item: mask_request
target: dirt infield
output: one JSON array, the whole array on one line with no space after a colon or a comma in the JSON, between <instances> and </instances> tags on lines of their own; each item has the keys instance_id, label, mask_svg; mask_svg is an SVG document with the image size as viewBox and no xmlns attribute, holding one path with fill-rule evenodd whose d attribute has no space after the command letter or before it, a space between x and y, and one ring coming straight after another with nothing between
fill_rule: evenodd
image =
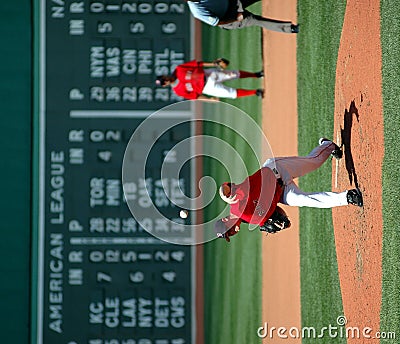
<instances>
[{"instance_id":1,"label":"dirt infield","mask_svg":"<svg viewBox=\"0 0 400 344\"><path fill-rule=\"evenodd\" d=\"M333 169L333 185L336 190L357 186L363 191L365 205L363 209L346 207L334 209L333 216L338 265L344 310L348 326L356 326L361 330L365 327L369 327L373 330L369 335L374 336L379 329L380 318L382 269L381 264L382 242L382 207L381 173L384 148L382 95L380 29L380 0L371 0L367 3L354 0L348 0L339 51L336 78L335 111L335 136L343 139L345 157ZM366 342L366 340L348 338L348 343ZM379 343L379 339L368 339L368 344Z\"/></svg>"},{"instance_id":2,"label":"dirt infield","mask_svg":"<svg viewBox=\"0 0 400 344\"><path fill-rule=\"evenodd\" d=\"M289 35L263 30L263 47L266 95L263 101L263 130L269 141L275 156L297 155L297 94L296 39L295 35ZM285 209L292 221L292 228L277 235L271 235L263 238L262 246L263 250L263 284L262 289L263 301L262 322L267 322L269 327L273 326L277 328L282 326L287 328L294 327L300 328L301 321L300 306L300 260L298 222L298 208L286 207ZM269 1L263 0L263 15L267 17L296 21L297 5L296 0ZM301 343L301 339L279 339L276 335L272 338L266 337L263 342L274 343ZM281 130L284 126L285 130Z\"/></svg>"}]
</instances>

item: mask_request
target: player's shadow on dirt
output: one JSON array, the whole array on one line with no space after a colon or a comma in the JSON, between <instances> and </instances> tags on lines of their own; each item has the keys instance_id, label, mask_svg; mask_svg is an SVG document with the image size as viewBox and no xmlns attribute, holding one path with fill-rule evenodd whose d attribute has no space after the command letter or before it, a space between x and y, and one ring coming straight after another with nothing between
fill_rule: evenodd
<instances>
[{"instance_id":1,"label":"player's shadow on dirt","mask_svg":"<svg viewBox=\"0 0 400 344\"><path fill-rule=\"evenodd\" d=\"M355 104L354 99L350 104L349 110L345 109L344 118L344 124L342 129L341 127L341 133L342 143L344 147L345 166L348 173L349 181L351 185L354 183L355 187L359 188L358 181L351 149L351 135L354 116L359 122L359 115L358 110Z\"/></svg>"}]
</instances>

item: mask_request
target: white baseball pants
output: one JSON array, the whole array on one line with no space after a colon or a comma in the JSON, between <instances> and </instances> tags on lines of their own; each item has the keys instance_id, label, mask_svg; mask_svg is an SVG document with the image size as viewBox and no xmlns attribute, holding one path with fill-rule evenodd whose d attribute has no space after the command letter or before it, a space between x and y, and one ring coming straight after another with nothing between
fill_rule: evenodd
<instances>
[{"instance_id":1,"label":"white baseball pants","mask_svg":"<svg viewBox=\"0 0 400 344\"><path fill-rule=\"evenodd\" d=\"M209 69L205 69L206 81L204 88L202 92L204 94L220 98L229 98L233 99L237 98L237 91L235 88L229 87L223 84L223 82L231 80L238 79L240 75L239 70L227 70Z\"/></svg>"},{"instance_id":2,"label":"white baseball pants","mask_svg":"<svg viewBox=\"0 0 400 344\"><path fill-rule=\"evenodd\" d=\"M284 190L280 202L290 206L324 208L330 208L340 206L347 205L347 190L339 193L335 192L305 192L300 189L292 179L300 177L317 169L326 161L335 147L331 141L325 141L319 146L313 149L308 156L302 157L292 157L272 158L265 161L263 167L276 168L280 174L284 184Z\"/></svg>"}]
</instances>

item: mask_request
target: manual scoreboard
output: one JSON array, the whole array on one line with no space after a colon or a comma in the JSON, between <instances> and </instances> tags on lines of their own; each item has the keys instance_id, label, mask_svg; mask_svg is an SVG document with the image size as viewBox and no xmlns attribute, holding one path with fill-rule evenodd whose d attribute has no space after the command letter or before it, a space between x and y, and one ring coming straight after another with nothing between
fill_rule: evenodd
<instances>
[{"instance_id":1,"label":"manual scoreboard","mask_svg":"<svg viewBox=\"0 0 400 344\"><path fill-rule=\"evenodd\" d=\"M40 41L39 60L40 82L40 209L38 259L37 333L38 343L101 344L181 344L194 342L194 263L192 247L169 244L149 234L132 216L127 206L121 178L124 153L130 137L143 120L154 111L180 100L168 89L157 87L154 82L157 75L170 73L179 64L190 59L192 39L191 21L186 4L182 1L86 1L42 0L40 18ZM191 218L179 220L179 199L171 203L164 190L164 184L171 188L178 187L187 195L191 194L191 164L185 165L177 176L161 181L160 169L169 150L176 144L191 135L190 122L184 122L162 133L143 163L147 163L145 179L139 176L130 183L130 195L144 210L148 205L140 195L150 189L152 200L160 210L160 214L179 223L190 224ZM184 103L178 113L169 115L191 119L190 106ZM150 218L153 227L163 226L162 218ZM152 140L144 134L143 141ZM160 121L168 123L168 116Z\"/></svg>"}]
</instances>

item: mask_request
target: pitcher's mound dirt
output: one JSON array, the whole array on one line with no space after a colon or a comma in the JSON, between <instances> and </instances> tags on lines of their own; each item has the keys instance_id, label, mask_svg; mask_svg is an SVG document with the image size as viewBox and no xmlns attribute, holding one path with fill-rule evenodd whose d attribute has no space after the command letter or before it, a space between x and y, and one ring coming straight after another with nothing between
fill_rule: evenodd
<instances>
[{"instance_id":1,"label":"pitcher's mound dirt","mask_svg":"<svg viewBox=\"0 0 400 344\"><path fill-rule=\"evenodd\" d=\"M367 326L373 330L368 334L374 337L380 326L381 285L382 215L381 169L384 151L381 64L380 27L380 0L371 0L367 2L348 0L346 10L338 58L336 77L334 140L342 141L344 145L344 158L333 169L333 189L339 191L359 187L364 197L364 207L341 207L333 210L333 216L338 264L344 311L348 327L358 327L361 332ZM365 339L360 333L360 339L348 337L348 343L379 343L379 339Z\"/></svg>"}]
</instances>

